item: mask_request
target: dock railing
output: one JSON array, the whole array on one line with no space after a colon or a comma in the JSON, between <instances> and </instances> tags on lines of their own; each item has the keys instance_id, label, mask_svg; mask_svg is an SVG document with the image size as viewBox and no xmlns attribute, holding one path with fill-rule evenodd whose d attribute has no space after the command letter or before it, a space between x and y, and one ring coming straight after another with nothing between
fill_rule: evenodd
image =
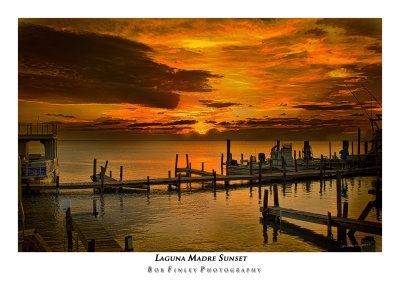
<instances>
[{"instance_id":1,"label":"dock railing","mask_svg":"<svg viewBox=\"0 0 400 288\"><path fill-rule=\"evenodd\" d=\"M25 135L29 136L33 135L37 136L52 135L57 135L57 124L53 123L18 123L18 135Z\"/></svg>"}]
</instances>

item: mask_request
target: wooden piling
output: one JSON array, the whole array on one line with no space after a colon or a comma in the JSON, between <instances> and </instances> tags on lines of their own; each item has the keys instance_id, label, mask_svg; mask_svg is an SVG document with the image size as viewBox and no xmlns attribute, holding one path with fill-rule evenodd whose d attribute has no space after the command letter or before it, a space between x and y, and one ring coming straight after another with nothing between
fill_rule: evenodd
<instances>
[{"instance_id":1,"label":"wooden piling","mask_svg":"<svg viewBox=\"0 0 400 288\"><path fill-rule=\"evenodd\" d=\"M353 141L351 141L351 155L354 155L353 145Z\"/></svg>"},{"instance_id":2,"label":"wooden piling","mask_svg":"<svg viewBox=\"0 0 400 288\"><path fill-rule=\"evenodd\" d=\"M241 153L241 163L243 163L243 153Z\"/></svg>"},{"instance_id":3,"label":"wooden piling","mask_svg":"<svg viewBox=\"0 0 400 288\"><path fill-rule=\"evenodd\" d=\"M332 224L331 217L331 212L328 212L327 221L327 235L328 239L332 239L332 231L331 224L332 226L331 222Z\"/></svg>"},{"instance_id":4,"label":"wooden piling","mask_svg":"<svg viewBox=\"0 0 400 288\"><path fill-rule=\"evenodd\" d=\"M283 180L286 181L286 166L285 161L283 156L281 156L282 165L283 175Z\"/></svg>"},{"instance_id":5,"label":"wooden piling","mask_svg":"<svg viewBox=\"0 0 400 288\"><path fill-rule=\"evenodd\" d=\"M229 165L231 164L231 160L230 145L230 139L227 139L227 155L226 159L227 157L226 164L226 176L229 176Z\"/></svg>"},{"instance_id":6,"label":"wooden piling","mask_svg":"<svg viewBox=\"0 0 400 288\"><path fill-rule=\"evenodd\" d=\"M186 168L189 169L189 161L188 154L186 154ZM186 177L189 177L189 172L186 172Z\"/></svg>"},{"instance_id":7,"label":"wooden piling","mask_svg":"<svg viewBox=\"0 0 400 288\"><path fill-rule=\"evenodd\" d=\"M97 171L96 172L97 168L97 162L96 158L94 158L93 163L93 177L92 177L94 182L98 181L97 180L97 175L96 177Z\"/></svg>"},{"instance_id":8,"label":"wooden piling","mask_svg":"<svg viewBox=\"0 0 400 288\"><path fill-rule=\"evenodd\" d=\"M147 190L150 190L150 183L149 176L147 176Z\"/></svg>"},{"instance_id":9,"label":"wooden piling","mask_svg":"<svg viewBox=\"0 0 400 288\"><path fill-rule=\"evenodd\" d=\"M192 170L191 165L191 161L189 164L189 177L192 177L191 168Z\"/></svg>"},{"instance_id":10,"label":"wooden piling","mask_svg":"<svg viewBox=\"0 0 400 288\"><path fill-rule=\"evenodd\" d=\"M341 196L341 175L339 171L337 171L336 174L337 193L337 217L342 217L342 213Z\"/></svg>"},{"instance_id":11,"label":"wooden piling","mask_svg":"<svg viewBox=\"0 0 400 288\"><path fill-rule=\"evenodd\" d=\"M266 188L264 191L263 207L263 211L262 213L263 217L266 217L267 216L268 202L268 191Z\"/></svg>"},{"instance_id":12,"label":"wooden piling","mask_svg":"<svg viewBox=\"0 0 400 288\"><path fill-rule=\"evenodd\" d=\"M101 192L103 192L104 188L105 170L102 166L101 169L102 167L100 175L101 180L100 178L101 182Z\"/></svg>"},{"instance_id":13,"label":"wooden piling","mask_svg":"<svg viewBox=\"0 0 400 288\"><path fill-rule=\"evenodd\" d=\"M202 162L202 171L204 171L204 162Z\"/></svg>"},{"instance_id":14,"label":"wooden piling","mask_svg":"<svg viewBox=\"0 0 400 288\"><path fill-rule=\"evenodd\" d=\"M88 241L88 252L95 252L95 239L90 239L92 240Z\"/></svg>"},{"instance_id":15,"label":"wooden piling","mask_svg":"<svg viewBox=\"0 0 400 288\"><path fill-rule=\"evenodd\" d=\"M347 218L348 216L348 202L344 202L343 205L343 218Z\"/></svg>"},{"instance_id":16,"label":"wooden piling","mask_svg":"<svg viewBox=\"0 0 400 288\"><path fill-rule=\"evenodd\" d=\"M112 171L110 169L110 173L108 174L110 174L110 178L112 178Z\"/></svg>"},{"instance_id":17,"label":"wooden piling","mask_svg":"<svg viewBox=\"0 0 400 288\"><path fill-rule=\"evenodd\" d=\"M59 188L59 177L57 174L56 179L56 188Z\"/></svg>"},{"instance_id":18,"label":"wooden piling","mask_svg":"<svg viewBox=\"0 0 400 288\"><path fill-rule=\"evenodd\" d=\"M133 240L132 236L126 236L125 239L125 251L128 252L132 252L134 250L133 247Z\"/></svg>"},{"instance_id":19,"label":"wooden piling","mask_svg":"<svg viewBox=\"0 0 400 288\"><path fill-rule=\"evenodd\" d=\"M294 152L294 158L295 172L298 172L297 160L296 149Z\"/></svg>"},{"instance_id":20,"label":"wooden piling","mask_svg":"<svg viewBox=\"0 0 400 288\"><path fill-rule=\"evenodd\" d=\"M323 176L323 156L321 153L320 164L320 175Z\"/></svg>"},{"instance_id":21,"label":"wooden piling","mask_svg":"<svg viewBox=\"0 0 400 288\"><path fill-rule=\"evenodd\" d=\"M259 183L261 186L262 180L262 169L261 165L262 167L261 162L260 160L259 165L259 175L258 173L259 179Z\"/></svg>"},{"instance_id":22,"label":"wooden piling","mask_svg":"<svg viewBox=\"0 0 400 288\"><path fill-rule=\"evenodd\" d=\"M177 177L177 173L178 159L178 154L176 154L175 169L175 177Z\"/></svg>"},{"instance_id":23,"label":"wooden piling","mask_svg":"<svg viewBox=\"0 0 400 288\"><path fill-rule=\"evenodd\" d=\"M224 159L224 155L225 154L221 153L221 175L223 175L223 167Z\"/></svg>"},{"instance_id":24,"label":"wooden piling","mask_svg":"<svg viewBox=\"0 0 400 288\"><path fill-rule=\"evenodd\" d=\"M95 199L93 199L93 213L91 214L96 215L98 215L97 208L97 200Z\"/></svg>"},{"instance_id":25,"label":"wooden piling","mask_svg":"<svg viewBox=\"0 0 400 288\"><path fill-rule=\"evenodd\" d=\"M368 141L365 141L364 144L364 151L365 153L363 154L367 155L368 153Z\"/></svg>"},{"instance_id":26,"label":"wooden piling","mask_svg":"<svg viewBox=\"0 0 400 288\"><path fill-rule=\"evenodd\" d=\"M123 177L123 166L120 166L120 181L122 181Z\"/></svg>"},{"instance_id":27,"label":"wooden piling","mask_svg":"<svg viewBox=\"0 0 400 288\"><path fill-rule=\"evenodd\" d=\"M358 150L357 154L360 155L360 149L361 135L360 128L358 128L358 137L357 148L357 152Z\"/></svg>"},{"instance_id":28,"label":"wooden piling","mask_svg":"<svg viewBox=\"0 0 400 288\"><path fill-rule=\"evenodd\" d=\"M108 160L107 159L105 164L104 171L104 175L105 175L108 164Z\"/></svg>"},{"instance_id":29,"label":"wooden piling","mask_svg":"<svg viewBox=\"0 0 400 288\"><path fill-rule=\"evenodd\" d=\"M213 178L214 176L213 181L213 187L215 191L216 188L216 173L213 169Z\"/></svg>"},{"instance_id":30,"label":"wooden piling","mask_svg":"<svg viewBox=\"0 0 400 288\"><path fill-rule=\"evenodd\" d=\"M279 207L279 199L277 186L274 186L273 192L274 194L274 207Z\"/></svg>"},{"instance_id":31,"label":"wooden piling","mask_svg":"<svg viewBox=\"0 0 400 288\"><path fill-rule=\"evenodd\" d=\"M66 215L66 224L67 238L68 248L68 252L72 252L73 248L72 229L72 224L71 209L69 208L67 208Z\"/></svg>"},{"instance_id":32,"label":"wooden piling","mask_svg":"<svg viewBox=\"0 0 400 288\"><path fill-rule=\"evenodd\" d=\"M179 193L181 190L181 173L179 173L178 176L178 188L177 186Z\"/></svg>"},{"instance_id":33,"label":"wooden piling","mask_svg":"<svg viewBox=\"0 0 400 288\"><path fill-rule=\"evenodd\" d=\"M249 166L250 170L249 168L250 172L250 175L253 175L252 162L252 154L250 157L250 163L249 161L250 168Z\"/></svg>"}]
</instances>

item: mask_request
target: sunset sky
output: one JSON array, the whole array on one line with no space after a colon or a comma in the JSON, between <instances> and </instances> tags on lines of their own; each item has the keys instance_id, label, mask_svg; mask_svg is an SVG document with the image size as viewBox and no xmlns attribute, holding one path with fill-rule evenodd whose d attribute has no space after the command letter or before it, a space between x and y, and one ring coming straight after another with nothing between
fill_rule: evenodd
<instances>
[{"instance_id":1,"label":"sunset sky","mask_svg":"<svg viewBox=\"0 0 400 288\"><path fill-rule=\"evenodd\" d=\"M302 140L311 139L330 140L355 138L359 126L364 133L371 129L367 114L382 113L382 19L348 19L19 19L18 62L19 122L51 122L60 123L60 139L230 139L255 140L293 139ZM365 108L365 112L350 91L352 91Z\"/></svg>"}]
</instances>

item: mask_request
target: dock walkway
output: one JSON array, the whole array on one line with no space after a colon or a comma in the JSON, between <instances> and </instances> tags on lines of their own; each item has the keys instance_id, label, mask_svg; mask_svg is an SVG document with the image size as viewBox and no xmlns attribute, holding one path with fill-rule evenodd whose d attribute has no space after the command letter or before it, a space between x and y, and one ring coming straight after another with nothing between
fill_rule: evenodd
<instances>
[{"instance_id":1,"label":"dock walkway","mask_svg":"<svg viewBox=\"0 0 400 288\"><path fill-rule=\"evenodd\" d=\"M95 252L120 252L124 250L115 240L104 227L97 219L92 213L86 213L84 214L73 214L71 218L72 218L72 224L73 230L77 232L80 239L84 246L87 252L89 249L89 241L95 239Z\"/></svg>"},{"instance_id":2,"label":"dock walkway","mask_svg":"<svg viewBox=\"0 0 400 288\"><path fill-rule=\"evenodd\" d=\"M283 217L304 221L324 225L328 225L328 219L327 215L325 215L291 209L271 206L266 209L264 207L262 212L266 212L268 215L280 217L285 218ZM331 217L331 226L353 230L378 235L382 235L382 223L347 218L337 217Z\"/></svg>"},{"instance_id":3,"label":"dock walkway","mask_svg":"<svg viewBox=\"0 0 400 288\"><path fill-rule=\"evenodd\" d=\"M155 185L178 185L179 179L181 183L200 183L209 182L246 181L264 182L281 181L286 180L284 181L320 178L331 178L335 177L335 171L325 173L321 174L320 171L313 170L309 171L289 172L284 173L278 172L270 172L261 174L243 175L217 175L213 176L191 177L185 176L170 178L143 179L135 180L111 181L104 182L104 188L135 187L139 187ZM58 183L58 187L56 183L36 183L29 184L28 188L26 184L22 184L22 188L36 189L38 190L67 189L80 189L101 188L101 182L98 181L94 182ZM350 170L345 170L341 172L343 177L349 177L374 173L377 169L375 166L370 168L358 168Z\"/></svg>"}]
</instances>

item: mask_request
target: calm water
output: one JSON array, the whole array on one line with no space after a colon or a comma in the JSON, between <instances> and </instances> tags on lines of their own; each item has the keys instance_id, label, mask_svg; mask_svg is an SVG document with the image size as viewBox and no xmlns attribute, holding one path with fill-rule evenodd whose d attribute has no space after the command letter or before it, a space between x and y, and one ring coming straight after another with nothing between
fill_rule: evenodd
<instances>
[{"instance_id":1,"label":"calm water","mask_svg":"<svg viewBox=\"0 0 400 288\"><path fill-rule=\"evenodd\" d=\"M168 192L164 186L153 186L149 194L144 191L98 195L91 190L62 190L58 196L53 192L37 195L24 195L24 205L26 216L27 228L36 228L54 251L65 251L65 241L64 214L62 210L62 200L71 200L72 213L91 212L93 199L97 199L99 214L98 218L123 248L125 235L133 235L135 251L325 251L313 242L304 241L300 235L292 235L284 230L278 231L274 242L272 228L263 231L259 209L262 204L263 191L277 189L282 207L325 214L329 211L336 215L336 180L321 181L317 180L296 183L274 184L258 187L232 185L228 190L222 186L215 192L207 187L203 191L200 186L184 187L180 196L176 191ZM109 167L115 176L119 176L119 165L124 166L124 179L136 179L150 177L166 177L174 168L175 154L179 154L179 166L185 166L185 154L188 153L192 168L201 168L201 162L205 162L205 169L209 171L215 169L220 172L220 153L226 154L226 142L175 142L171 141L155 142L81 142L59 141L59 156L60 182L88 181L92 170L93 158L97 158L98 164L104 165L105 160L109 160ZM372 187L373 176L344 179L344 185L342 202L349 202L349 218L357 218L369 201L374 200L374 196L367 193ZM231 141L231 149L234 159L240 159L240 153L244 153L245 158L260 152L268 154L274 142L241 142ZM292 220L284 219L322 235L326 235L326 226ZM329 154L328 142L310 142L313 148L314 155ZM382 250L381 237L375 236L377 252ZM341 150L341 142L334 142L332 146L332 152ZM374 208L366 220L377 221L376 212ZM300 150L303 142L292 142L294 150ZM359 243L367 234L357 232L355 235ZM333 233L336 238L335 228Z\"/></svg>"}]
</instances>

